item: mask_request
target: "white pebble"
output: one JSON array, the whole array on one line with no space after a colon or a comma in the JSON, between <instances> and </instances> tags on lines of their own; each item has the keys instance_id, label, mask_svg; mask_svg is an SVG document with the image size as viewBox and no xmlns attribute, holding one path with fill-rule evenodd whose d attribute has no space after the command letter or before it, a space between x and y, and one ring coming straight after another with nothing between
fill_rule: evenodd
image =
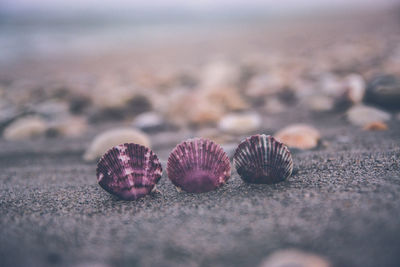
<instances>
[{"instance_id":1,"label":"white pebble","mask_svg":"<svg viewBox=\"0 0 400 267\"><path fill-rule=\"evenodd\" d=\"M42 118L35 116L29 116L27 117L23 117L17 120L12 123L4 130L3 137L7 140L20 140L29 139L40 136L45 134L48 128L46 122Z\"/></svg>"},{"instance_id":2,"label":"white pebble","mask_svg":"<svg viewBox=\"0 0 400 267\"><path fill-rule=\"evenodd\" d=\"M159 127L163 125L164 121L163 119L158 113L154 112L145 112L136 116L133 122L133 126L138 128L141 129L146 129Z\"/></svg>"},{"instance_id":3,"label":"white pebble","mask_svg":"<svg viewBox=\"0 0 400 267\"><path fill-rule=\"evenodd\" d=\"M347 119L353 124L359 126L364 126L371 123L376 122L384 122L390 120L391 116L392 115L388 113L379 109L372 107L363 105L353 106L350 110L347 111Z\"/></svg>"},{"instance_id":4,"label":"white pebble","mask_svg":"<svg viewBox=\"0 0 400 267\"><path fill-rule=\"evenodd\" d=\"M251 132L256 130L260 128L262 120L260 116L256 113L244 113L240 114L233 113L223 116L219 122L219 129L225 132L233 134L243 134Z\"/></svg>"},{"instance_id":5,"label":"white pebble","mask_svg":"<svg viewBox=\"0 0 400 267\"><path fill-rule=\"evenodd\" d=\"M135 129L125 128L121 128L117 129L113 129L102 133L96 136L85 153L83 157L84 161L91 161L95 160L99 158L104 154L111 148L118 145L125 143L134 143L150 147L150 140L148 136L144 133L140 131Z\"/></svg>"}]
</instances>

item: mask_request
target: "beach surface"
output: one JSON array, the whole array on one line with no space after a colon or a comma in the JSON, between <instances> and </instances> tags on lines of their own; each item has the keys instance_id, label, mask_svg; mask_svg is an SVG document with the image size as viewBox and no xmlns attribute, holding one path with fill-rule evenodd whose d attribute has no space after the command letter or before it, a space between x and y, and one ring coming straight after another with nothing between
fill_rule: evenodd
<instances>
[{"instance_id":1,"label":"beach surface","mask_svg":"<svg viewBox=\"0 0 400 267\"><path fill-rule=\"evenodd\" d=\"M166 176L166 161L174 146L187 138L202 136L200 127L185 126L149 132L153 151L160 157L164 172L157 191L136 201L122 201L102 190L96 180L96 162L84 162L82 156L95 135L109 129L130 125L134 115L104 120L104 113L95 113L103 107L94 105L80 115L89 117L89 130L75 137L41 136L36 139L16 141L0 139L0 266L248 266L259 266L264 259L276 251L293 248L319 255L335 266L346 267L400 266L400 127L398 111L389 110L391 117L386 131L367 131L350 123L343 110L312 111L300 101L293 103L289 100L280 112L265 112L264 107L250 102L250 109L258 112L262 119L261 127L244 134L230 136L229 144L237 144L247 136L259 133L272 134L290 124L302 122L313 126L321 132L319 147L304 151L292 149L294 172L286 181L271 185L244 184L232 166L232 175L227 184L215 191L199 194L178 192ZM121 81L129 84L133 81L144 87L157 87L162 98L172 94L172 88L179 87L168 79L189 65L189 74L210 60L244 58L240 64L264 70L262 64L268 63L268 72L277 66L285 73L314 81L326 72L339 76L357 72L369 79L377 73L390 72L399 76L399 22L397 16L382 24L377 24L381 17L368 24L360 21L345 27L339 26L323 35L311 28L281 26L279 31L261 27L231 27L220 34L204 31L199 35L194 34L180 42L187 31L177 32L179 38L174 39L167 32L147 43L141 40L130 48L95 51L85 56L71 52L44 57L32 55L0 65L0 83L14 103L23 103L28 99L34 107L44 98L69 98L65 89L94 96L116 89ZM98 93L93 90L101 85L107 89Z\"/></svg>"}]
</instances>

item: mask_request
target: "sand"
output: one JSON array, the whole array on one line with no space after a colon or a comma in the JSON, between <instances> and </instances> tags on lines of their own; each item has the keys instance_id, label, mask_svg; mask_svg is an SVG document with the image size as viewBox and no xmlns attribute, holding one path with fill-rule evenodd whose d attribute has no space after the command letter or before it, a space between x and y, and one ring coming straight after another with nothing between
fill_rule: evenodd
<instances>
[{"instance_id":1,"label":"sand","mask_svg":"<svg viewBox=\"0 0 400 267\"><path fill-rule=\"evenodd\" d=\"M243 182L235 172L225 186L216 191L202 194L191 194L177 191L168 180L165 173L159 185L160 193L155 193L137 201L121 201L102 190L96 183L95 163L84 163L81 158L84 151L84 144L90 136L74 140L57 139L28 141L16 143L0 141L1 218L0 223L0 266L233 266L256 266L273 251L286 248L296 248L313 252L326 257L336 266L398 266L400 262L400 201L400 145L400 124L395 121L389 122L389 131L369 132L351 126L339 116L329 113L325 118L309 119L322 133L325 145L311 151L294 151L295 172L287 181L274 185L250 185ZM165 139L153 148L164 163L176 140ZM271 118L271 125L300 120L289 113ZM263 131L270 133L274 128ZM185 137L175 135L176 139Z\"/></svg>"}]
</instances>

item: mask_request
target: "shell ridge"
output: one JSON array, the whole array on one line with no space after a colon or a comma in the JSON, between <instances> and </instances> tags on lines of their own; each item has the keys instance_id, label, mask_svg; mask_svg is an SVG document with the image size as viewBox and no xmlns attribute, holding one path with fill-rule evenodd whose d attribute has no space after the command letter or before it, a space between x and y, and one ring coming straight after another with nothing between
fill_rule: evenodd
<instances>
[{"instance_id":1,"label":"shell ridge","mask_svg":"<svg viewBox=\"0 0 400 267\"><path fill-rule=\"evenodd\" d=\"M274 141L270 135L268 138L268 139L270 143L271 151L271 156L270 160L271 162L270 166L273 168L270 168L270 174L274 180L275 179L276 179L279 170L276 168L279 168L279 166L277 163L278 158L277 151L277 142L272 142Z\"/></svg>"},{"instance_id":2,"label":"shell ridge","mask_svg":"<svg viewBox=\"0 0 400 267\"><path fill-rule=\"evenodd\" d=\"M266 136L263 134L258 137L260 141L260 146L259 150L260 152L259 161L259 165L262 171L262 175L264 175L265 174L267 170L266 165L266 160L267 156L266 151Z\"/></svg>"}]
</instances>

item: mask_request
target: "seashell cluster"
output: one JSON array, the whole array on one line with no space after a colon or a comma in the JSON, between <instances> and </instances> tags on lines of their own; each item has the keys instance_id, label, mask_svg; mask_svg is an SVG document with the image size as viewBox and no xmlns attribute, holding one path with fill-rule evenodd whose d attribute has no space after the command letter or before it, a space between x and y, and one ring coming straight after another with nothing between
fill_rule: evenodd
<instances>
[{"instance_id":1,"label":"seashell cluster","mask_svg":"<svg viewBox=\"0 0 400 267\"><path fill-rule=\"evenodd\" d=\"M266 184L276 183L284 180L291 175L293 168L293 163L291 154L286 146L271 136L262 134L263 135L255 135L245 139L239 145L235 152L233 159L235 168L240 176L244 181L249 183Z\"/></svg>"},{"instance_id":2,"label":"seashell cluster","mask_svg":"<svg viewBox=\"0 0 400 267\"><path fill-rule=\"evenodd\" d=\"M229 158L222 148L222 147L210 140L206 139L192 139L185 141L175 147L169 156L167 168L168 177L176 187L187 192L196 193L208 192L222 186L230 177L231 170Z\"/></svg>"},{"instance_id":3,"label":"seashell cluster","mask_svg":"<svg viewBox=\"0 0 400 267\"><path fill-rule=\"evenodd\" d=\"M97 176L99 185L108 192L125 200L135 200L150 193L161 178L162 174L162 166L157 156L147 147L132 143L125 143L112 148L102 156L97 167ZM214 190L224 185L231 176L231 167L229 157L220 145L208 139L196 138L187 140L177 145L170 154L167 164L167 171L169 179L178 189L191 193L201 193ZM234 164L240 177L246 182L250 183L267 184L276 183L284 180L291 175L293 167L291 154L286 146L271 136L262 134L252 136L242 141L236 149L233 158Z\"/></svg>"},{"instance_id":4,"label":"seashell cluster","mask_svg":"<svg viewBox=\"0 0 400 267\"><path fill-rule=\"evenodd\" d=\"M122 199L127 200L135 200L144 196L150 193L161 178L162 174L162 166L157 156L148 148L139 144L125 143L112 148L105 154L101 158L97 166L97 177L99 185L105 190L110 193L117 196Z\"/></svg>"}]
</instances>

